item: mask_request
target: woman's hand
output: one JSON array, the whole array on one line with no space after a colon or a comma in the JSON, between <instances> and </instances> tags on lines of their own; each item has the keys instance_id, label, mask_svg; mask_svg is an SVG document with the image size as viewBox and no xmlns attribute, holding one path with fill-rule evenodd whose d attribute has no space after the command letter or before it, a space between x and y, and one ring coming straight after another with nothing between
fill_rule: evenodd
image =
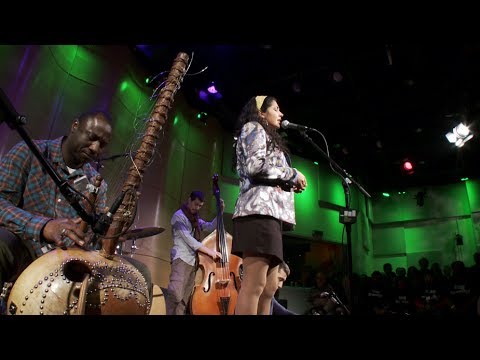
<instances>
[{"instance_id":1,"label":"woman's hand","mask_svg":"<svg viewBox=\"0 0 480 360\"><path fill-rule=\"evenodd\" d=\"M306 177L299 171L297 169L297 180L293 187L294 192L299 193L303 192L306 188L308 184L307 183Z\"/></svg>"}]
</instances>

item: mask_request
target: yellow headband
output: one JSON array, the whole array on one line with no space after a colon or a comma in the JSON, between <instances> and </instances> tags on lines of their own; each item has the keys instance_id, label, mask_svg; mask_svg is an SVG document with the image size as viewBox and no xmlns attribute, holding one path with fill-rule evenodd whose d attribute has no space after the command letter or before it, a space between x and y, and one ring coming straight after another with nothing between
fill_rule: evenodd
<instances>
[{"instance_id":1,"label":"yellow headband","mask_svg":"<svg viewBox=\"0 0 480 360\"><path fill-rule=\"evenodd\" d=\"M267 96L257 96L255 97L257 109L261 111L261 106L262 106L264 101Z\"/></svg>"}]
</instances>

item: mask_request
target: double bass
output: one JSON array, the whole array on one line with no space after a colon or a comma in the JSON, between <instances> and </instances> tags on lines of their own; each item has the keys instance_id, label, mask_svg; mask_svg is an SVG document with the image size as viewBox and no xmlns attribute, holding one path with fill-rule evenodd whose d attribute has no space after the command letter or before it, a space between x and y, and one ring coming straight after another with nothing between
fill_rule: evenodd
<instances>
[{"instance_id":1,"label":"double bass","mask_svg":"<svg viewBox=\"0 0 480 360\"><path fill-rule=\"evenodd\" d=\"M238 291L240 287L240 268L243 260L239 257L231 254L232 236L225 231L221 206L220 191L218 187L218 174L213 175L213 192L216 198L217 212L217 228L202 241L202 245L222 253L222 258L216 261L206 254L198 252L198 262L199 266L197 272L202 272L202 280L200 284L195 285L190 304L190 313L194 315L233 315L237 301Z\"/></svg>"}]
</instances>

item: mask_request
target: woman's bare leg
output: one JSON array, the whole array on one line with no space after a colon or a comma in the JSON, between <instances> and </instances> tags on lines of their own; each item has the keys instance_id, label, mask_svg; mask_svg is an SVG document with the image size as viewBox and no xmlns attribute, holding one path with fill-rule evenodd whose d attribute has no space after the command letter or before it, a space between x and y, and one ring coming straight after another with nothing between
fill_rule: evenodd
<instances>
[{"instance_id":1,"label":"woman's bare leg","mask_svg":"<svg viewBox=\"0 0 480 360\"><path fill-rule=\"evenodd\" d=\"M278 265L269 269L267 273L267 279L265 287L259 299L258 312L259 315L271 315L271 308L272 298L274 297L275 293L278 288Z\"/></svg>"},{"instance_id":2,"label":"woman's bare leg","mask_svg":"<svg viewBox=\"0 0 480 360\"><path fill-rule=\"evenodd\" d=\"M247 255L243 260L243 278L237 300L235 311L235 315L256 315L258 312L259 299L263 292L267 282L267 273L269 269L269 260L268 258L256 255Z\"/></svg>"}]
</instances>

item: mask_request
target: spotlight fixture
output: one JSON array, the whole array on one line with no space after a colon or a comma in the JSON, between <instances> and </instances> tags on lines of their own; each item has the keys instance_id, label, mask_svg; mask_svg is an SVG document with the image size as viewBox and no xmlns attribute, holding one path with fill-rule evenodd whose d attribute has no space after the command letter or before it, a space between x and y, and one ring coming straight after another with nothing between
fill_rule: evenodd
<instances>
[{"instance_id":1,"label":"spotlight fixture","mask_svg":"<svg viewBox=\"0 0 480 360\"><path fill-rule=\"evenodd\" d=\"M208 115L206 112L198 112L196 116L197 119L201 121L205 124L206 124Z\"/></svg>"},{"instance_id":2,"label":"spotlight fixture","mask_svg":"<svg viewBox=\"0 0 480 360\"><path fill-rule=\"evenodd\" d=\"M214 94L218 93L218 91L215 86L213 82L207 89L207 90L210 94Z\"/></svg>"},{"instance_id":3,"label":"spotlight fixture","mask_svg":"<svg viewBox=\"0 0 480 360\"><path fill-rule=\"evenodd\" d=\"M222 98L222 94L221 93L217 87L214 82L210 82L209 84L200 89L197 89L198 95L201 100L209 104L211 104L216 101Z\"/></svg>"},{"instance_id":4,"label":"spotlight fixture","mask_svg":"<svg viewBox=\"0 0 480 360\"><path fill-rule=\"evenodd\" d=\"M408 159L404 159L402 163L402 170L404 174L411 175L415 172L413 162L411 161L407 158Z\"/></svg>"},{"instance_id":5,"label":"spotlight fixture","mask_svg":"<svg viewBox=\"0 0 480 360\"><path fill-rule=\"evenodd\" d=\"M473 138L473 135L468 127L462 123L460 123L460 124L453 128L452 132L450 132L445 135L450 143L454 143L456 147L462 147L466 142L472 138Z\"/></svg>"},{"instance_id":6,"label":"spotlight fixture","mask_svg":"<svg viewBox=\"0 0 480 360\"><path fill-rule=\"evenodd\" d=\"M407 161L405 161L403 165L404 170L409 171L413 169L413 166L411 162Z\"/></svg>"}]
</instances>

